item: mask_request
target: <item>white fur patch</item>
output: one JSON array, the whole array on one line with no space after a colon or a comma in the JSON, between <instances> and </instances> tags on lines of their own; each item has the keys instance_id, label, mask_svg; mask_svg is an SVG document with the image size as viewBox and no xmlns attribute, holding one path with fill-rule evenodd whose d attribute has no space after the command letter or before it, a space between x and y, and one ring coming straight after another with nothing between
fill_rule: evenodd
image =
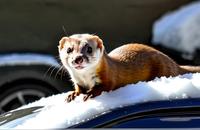
<instances>
[{"instance_id":1,"label":"white fur patch","mask_svg":"<svg viewBox=\"0 0 200 130\"><path fill-rule=\"evenodd\" d=\"M92 88L95 84L95 83L99 83L101 82L99 78L96 75L96 67L98 64L102 56L102 55L99 49L97 50L96 50L95 54L96 60L94 61L89 61L91 62L87 64L86 63L85 68L84 68L80 70L75 70L77 69L70 68L71 74L70 73L73 82L76 84L82 85L82 87L86 87L84 88L88 89Z\"/></svg>"},{"instance_id":2,"label":"white fur patch","mask_svg":"<svg viewBox=\"0 0 200 130\"><path fill-rule=\"evenodd\" d=\"M74 83L86 88L87 89L89 89L95 86L96 83L100 83L101 82L99 78L96 75L96 67L98 64L103 54L103 52L104 50L101 51L98 47L97 49L96 47L94 55L92 57L88 56L89 58L89 62L84 62L83 65L84 68L82 69L75 69L72 64L72 59L70 59L67 55L65 47L60 51L60 58L64 66L68 71L70 75L72 80ZM92 35L86 34L76 34L69 37L81 40L81 42L86 42L87 38L92 37ZM77 53L73 53L73 56L77 55L75 54Z\"/></svg>"}]
</instances>

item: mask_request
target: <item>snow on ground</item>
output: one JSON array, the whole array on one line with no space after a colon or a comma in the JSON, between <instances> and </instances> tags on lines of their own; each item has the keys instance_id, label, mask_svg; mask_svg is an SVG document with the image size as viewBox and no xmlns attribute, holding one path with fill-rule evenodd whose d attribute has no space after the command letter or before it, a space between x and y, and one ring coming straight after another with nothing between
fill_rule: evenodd
<instances>
[{"instance_id":1,"label":"snow on ground","mask_svg":"<svg viewBox=\"0 0 200 130\"><path fill-rule=\"evenodd\" d=\"M197 2L192 2L192 3L182 7L177 10L170 12L166 14L155 22L153 26L153 37L152 42L155 44L161 44L167 47L180 51L188 53L190 55L195 52L195 48L200 48L200 1L195 1Z\"/></svg>"},{"instance_id":2,"label":"snow on ground","mask_svg":"<svg viewBox=\"0 0 200 130\"><path fill-rule=\"evenodd\" d=\"M30 53L14 53L12 54L4 54L0 55L0 66L6 66L11 65L9 66L16 65L28 65L32 64L30 65L39 64L44 64L49 65L56 66L58 67L59 65L55 58L49 55L42 54Z\"/></svg>"},{"instance_id":3,"label":"snow on ground","mask_svg":"<svg viewBox=\"0 0 200 130\"><path fill-rule=\"evenodd\" d=\"M112 109L121 107L133 104L141 103L150 101L165 100L182 99L200 97L200 73L193 74L187 74L175 77L171 77L167 78L166 77L156 78L155 80L147 82L140 82L136 84L131 84L111 92L104 92L99 96L89 100L85 102L82 102L83 94L76 98L76 100L69 103L65 103L64 101L67 94L65 93L52 96L47 98L43 98L40 100L22 107L18 109L21 109L36 106L44 106L40 112L35 116L30 119L28 119L21 124L17 124L19 125L14 128L21 129L47 129L62 128L76 124L81 122L95 117L98 115L104 114Z\"/></svg>"}]
</instances>

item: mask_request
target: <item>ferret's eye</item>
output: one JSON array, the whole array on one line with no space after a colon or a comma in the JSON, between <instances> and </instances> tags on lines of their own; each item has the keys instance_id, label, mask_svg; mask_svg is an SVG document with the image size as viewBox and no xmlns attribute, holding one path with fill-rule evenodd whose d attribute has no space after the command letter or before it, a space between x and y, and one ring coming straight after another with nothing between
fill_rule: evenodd
<instances>
[{"instance_id":1,"label":"ferret's eye","mask_svg":"<svg viewBox=\"0 0 200 130\"><path fill-rule=\"evenodd\" d=\"M91 54L92 52L92 47L89 46L87 49L87 53Z\"/></svg>"},{"instance_id":2,"label":"ferret's eye","mask_svg":"<svg viewBox=\"0 0 200 130\"><path fill-rule=\"evenodd\" d=\"M74 50L72 48L68 48L67 51L68 54L72 52Z\"/></svg>"}]
</instances>

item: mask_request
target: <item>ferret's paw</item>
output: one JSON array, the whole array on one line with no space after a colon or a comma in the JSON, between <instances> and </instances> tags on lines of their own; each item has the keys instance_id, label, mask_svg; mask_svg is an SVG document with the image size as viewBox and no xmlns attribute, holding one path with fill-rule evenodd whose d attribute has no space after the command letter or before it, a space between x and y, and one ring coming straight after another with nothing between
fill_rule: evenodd
<instances>
[{"instance_id":1,"label":"ferret's paw","mask_svg":"<svg viewBox=\"0 0 200 130\"><path fill-rule=\"evenodd\" d=\"M83 97L83 101L87 101L89 99L94 97L94 95L90 93L91 94L88 94Z\"/></svg>"},{"instance_id":2,"label":"ferret's paw","mask_svg":"<svg viewBox=\"0 0 200 130\"><path fill-rule=\"evenodd\" d=\"M87 101L88 99L93 98L100 95L102 92L102 90L98 88L94 88L96 89L92 89L91 91L87 92L87 94L83 97L83 101Z\"/></svg>"},{"instance_id":3,"label":"ferret's paw","mask_svg":"<svg viewBox=\"0 0 200 130\"><path fill-rule=\"evenodd\" d=\"M68 102L70 102L76 98L78 95L79 97L79 93L75 91L73 91L66 97L65 101Z\"/></svg>"}]
</instances>

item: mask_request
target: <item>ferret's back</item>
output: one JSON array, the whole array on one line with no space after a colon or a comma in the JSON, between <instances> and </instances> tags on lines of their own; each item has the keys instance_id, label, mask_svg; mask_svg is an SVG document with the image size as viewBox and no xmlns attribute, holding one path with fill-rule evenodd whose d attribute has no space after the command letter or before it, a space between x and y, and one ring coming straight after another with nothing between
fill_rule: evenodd
<instances>
[{"instance_id":1,"label":"ferret's back","mask_svg":"<svg viewBox=\"0 0 200 130\"><path fill-rule=\"evenodd\" d=\"M111 51L108 55L113 58L116 59L120 60L121 61L126 61L124 62L129 61L135 59L135 57L139 55L143 55L145 53L157 52L157 50L155 50L155 49L145 45L136 43L129 43L131 44L127 44L119 47Z\"/></svg>"}]
</instances>

